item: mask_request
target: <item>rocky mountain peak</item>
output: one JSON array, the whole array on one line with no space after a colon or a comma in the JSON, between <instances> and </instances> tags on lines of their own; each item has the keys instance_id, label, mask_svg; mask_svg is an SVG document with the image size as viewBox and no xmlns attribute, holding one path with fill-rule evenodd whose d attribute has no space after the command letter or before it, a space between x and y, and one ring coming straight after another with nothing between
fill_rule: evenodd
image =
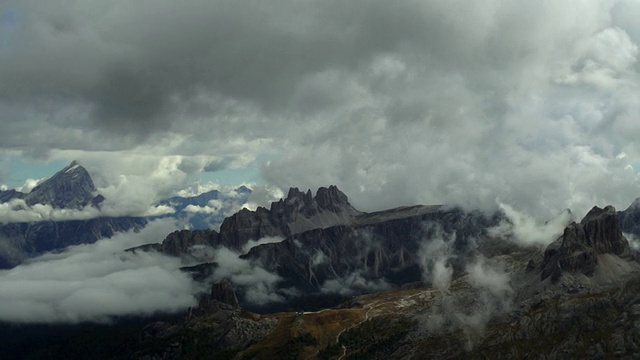
<instances>
[{"instance_id":1,"label":"rocky mountain peak","mask_svg":"<svg viewBox=\"0 0 640 360\"><path fill-rule=\"evenodd\" d=\"M623 235L618 214L613 206L606 206L605 208L593 207L579 223L573 222L566 227L561 237L547 247L544 254L541 277L543 279L550 277L552 282L557 281L565 270L571 273L581 273L590 277L595 272L598 261L598 255L609 254L625 256L630 253L629 243Z\"/></svg>"},{"instance_id":2,"label":"rocky mountain peak","mask_svg":"<svg viewBox=\"0 0 640 360\"><path fill-rule=\"evenodd\" d=\"M640 197L639 197L635 199L625 211L634 211L640 209Z\"/></svg>"},{"instance_id":3,"label":"rocky mountain peak","mask_svg":"<svg viewBox=\"0 0 640 360\"><path fill-rule=\"evenodd\" d=\"M67 166L58 172L50 178L45 180L37 186L29 193L24 196L25 201L30 205L39 204L48 204L56 208L67 208L80 209L90 204L95 205L96 201L94 201L96 189L92 179L86 169L77 162L73 161Z\"/></svg>"},{"instance_id":4,"label":"rocky mountain peak","mask_svg":"<svg viewBox=\"0 0 640 360\"><path fill-rule=\"evenodd\" d=\"M218 283L213 284L211 288L210 297L210 301L217 301L229 305L234 308L239 308L238 300L233 286L227 279L224 279Z\"/></svg>"},{"instance_id":5,"label":"rocky mountain peak","mask_svg":"<svg viewBox=\"0 0 640 360\"><path fill-rule=\"evenodd\" d=\"M317 190L315 198L309 188L306 193L301 191L296 187L290 188L286 198L271 204L271 210L280 213L285 213L295 211L301 212L309 215L313 215L320 211L325 210L332 212L337 213L347 210L347 211L354 210L348 201L348 197L334 185L327 187L321 187Z\"/></svg>"},{"instance_id":6,"label":"rocky mountain peak","mask_svg":"<svg viewBox=\"0 0 640 360\"><path fill-rule=\"evenodd\" d=\"M588 246L594 249L597 253L602 254L609 253L619 255L625 255L629 254L630 250L628 241L623 235L619 218L615 208L609 205L603 209L596 207L592 208L581 222L583 228L585 233L585 239Z\"/></svg>"},{"instance_id":7,"label":"rocky mountain peak","mask_svg":"<svg viewBox=\"0 0 640 360\"><path fill-rule=\"evenodd\" d=\"M341 211L345 207L352 207L348 201L348 197L334 185L332 185L328 188L324 187L319 188L316 194L315 199L316 202L321 208L326 209L333 211Z\"/></svg>"},{"instance_id":8,"label":"rocky mountain peak","mask_svg":"<svg viewBox=\"0 0 640 360\"><path fill-rule=\"evenodd\" d=\"M258 240L264 237L271 237L278 236L285 237L312 229L325 228L336 225L349 223L353 217L361 213L350 205L346 196L335 185L328 188L319 188L314 198L310 189L304 192L294 187L289 189L287 197L271 204L270 208L259 207L254 211L244 209L225 219L220 228L220 240L222 244L231 248L240 250L250 240Z\"/></svg>"}]
</instances>

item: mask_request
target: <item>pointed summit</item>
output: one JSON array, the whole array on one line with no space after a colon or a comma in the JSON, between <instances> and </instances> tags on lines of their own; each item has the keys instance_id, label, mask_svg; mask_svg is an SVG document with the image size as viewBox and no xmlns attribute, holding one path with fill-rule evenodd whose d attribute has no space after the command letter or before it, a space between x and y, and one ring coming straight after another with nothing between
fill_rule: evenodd
<instances>
[{"instance_id":1,"label":"pointed summit","mask_svg":"<svg viewBox=\"0 0 640 360\"><path fill-rule=\"evenodd\" d=\"M328 188L321 187L313 197L311 189L304 192L294 187L290 188L286 198L271 203L270 209L259 207L255 212L244 209L225 219L220 228L220 238L223 245L234 249L239 249L250 240L257 240L267 236L280 236L285 237L312 229L325 228L337 225L350 223L353 217L362 213L350 205L346 196L335 185Z\"/></svg>"},{"instance_id":2,"label":"pointed summit","mask_svg":"<svg viewBox=\"0 0 640 360\"><path fill-rule=\"evenodd\" d=\"M67 166L37 186L29 193L24 198L28 205L41 204L47 204L57 208L63 208L80 209L90 204L97 205L95 200L97 191L91 177L85 168L80 165L77 161L73 161ZM99 199L104 199L100 196Z\"/></svg>"}]
</instances>

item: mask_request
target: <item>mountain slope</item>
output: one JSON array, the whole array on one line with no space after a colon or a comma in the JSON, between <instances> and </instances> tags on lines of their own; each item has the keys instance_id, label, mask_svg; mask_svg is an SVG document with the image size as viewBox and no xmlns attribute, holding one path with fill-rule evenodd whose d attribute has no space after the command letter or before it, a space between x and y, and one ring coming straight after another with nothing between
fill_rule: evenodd
<instances>
[{"instance_id":1,"label":"mountain slope","mask_svg":"<svg viewBox=\"0 0 640 360\"><path fill-rule=\"evenodd\" d=\"M27 194L24 195L24 199L28 205L43 204L50 205L55 208L76 209L81 209L88 205L98 205L104 198L96 194L97 191L89 174L84 167L73 161L72 163L49 178L40 183Z\"/></svg>"},{"instance_id":2,"label":"mountain slope","mask_svg":"<svg viewBox=\"0 0 640 360\"><path fill-rule=\"evenodd\" d=\"M251 317L278 321L269 334L261 333L252 344L211 349L207 356L224 356L231 359L264 359L281 358L304 359L498 359L529 358L559 359L576 358L635 358L640 347L640 265L627 255L627 239L622 236L618 215L612 207L595 208L579 223L571 223L558 240L545 248L531 247L517 247L506 253L485 258L476 251L472 255L475 259L444 288L420 287L379 292L356 297L337 308L311 312L286 312ZM210 315L186 320L182 328L171 326L175 331L170 337L161 340L165 347L155 347L155 354L167 354L169 341L176 352L170 356L157 358L188 358L194 354L187 345L195 343L194 335L186 330L216 324L214 319L229 318L224 312L202 309ZM566 257L593 260L580 254L595 253L594 263L586 273ZM221 336L209 332L210 337L199 333L196 343L205 344L220 343ZM558 275L546 275L550 263L560 266ZM137 343L143 348L149 345Z\"/></svg>"},{"instance_id":3,"label":"mountain slope","mask_svg":"<svg viewBox=\"0 0 640 360\"><path fill-rule=\"evenodd\" d=\"M118 232L141 229L147 224L147 219L139 217L99 217L85 220L76 220L56 221L45 219L41 221L25 222L0 223L0 269L15 267L28 258L36 256L48 251L61 249L71 245L93 243L103 238L112 236ZM91 177L85 168L75 161L51 177L43 181L30 192L26 194L13 190L9 190L0 194L0 203L22 198L28 206L41 205L47 205L57 209L70 210L81 210L88 206L99 207L104 197L98 194Z\"/></svg>"},{"instance_id":4,"label":"mountain slope","mask_svg":"<svg viewBox=\"0 0 640 360\"><path fill-rule=\"evenodd\" d=\"M260 207L254 211L243 209L223 222L219 233L213 230L177 231L171 234L160 244L149 244L129 251L154 250L181 257L189 264L205 263L188 269L196 279L204 279L210 276L216 282L230 272L221 264L230 261L229 257L238 257L234 269L240 279L243 271L260 271L278 279L270 293L278 301L268 304L247 300L255 285L251 282L236 283L241 303L253 310L272 311L310 302L310 296L322 304L334 303L348 295L390 288L424 280L425 273L421 268L432 251L456 254L444 260L457 276L462 271L471 251L487 237L487 229L504 219L501 214L486 215L480 212L466 212L458 208L439 206L418 206L398 208L372 213L362 213L351 206L346 195L334 186L318 189L314 197L310 190L305 193L295 188L290 189L286 198L271 204L270 209ZM222 248L229 249L232 253L220 252Z\"/></svg>"}]
</instances>

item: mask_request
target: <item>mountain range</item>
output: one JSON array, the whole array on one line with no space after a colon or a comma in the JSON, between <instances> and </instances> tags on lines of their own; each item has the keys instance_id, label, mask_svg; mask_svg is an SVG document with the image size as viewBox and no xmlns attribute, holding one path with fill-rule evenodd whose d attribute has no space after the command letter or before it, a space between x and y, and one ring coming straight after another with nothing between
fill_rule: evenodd
<instances>
[{"instance_id":1,"label":"mountain range","mask_svg":"<svg viewBox=\"0 0 640 360\"><path fill-rule=\"evenodd\" d=\"M96 217L91 219L81 220L66 220L58 221L50 219L40 219L32 221L0 222L0 269L15 267L26 259L51 251L62 249L72 245L93 243L103 238L112 236L118 232L140 229L146 225L147 220L141 217ZM0 203L8 203L13 211L27 210L35 205L48 206L53 209L74 210L81 210L87 207L99 209L105 198L98 194L92 179L86 169L74 161L51 177L41 182L28 193L23 193L12 189L0 193Z\"/></svg>"},{"instance_id":2,"label":"mountain range","mask_svg":"<svg viewBox=\"0 0 640 360\"><path fill-rule=\"evenodd\" d=\"M488 212L470 210L448 205L409 206L368 213L357 210L336 186L318 188L315 194L292 187L285 198L254 210L244 208L223 219L219 226L171 232L161 241L126 250L132 253L155 252L180 259L185 272L201 287L197 305L173 315L159 314L151 317L114 319L110 324L51 325L47 327L0 327L2 353L19 358L71 358L176 359L500 359L635 358L640 350L640 265L636 237L640 236L640 199L621 212L610 206L592 208L581 220L567 210L548 223L524 226L505 209ZM81 184L79 193L53 194L64 186L41 183L39 199L54 207L59 198L81 207L101 205L100 197L85 178L79 165L74 163L52 177ZM220 201L221 193L207 193L194 198L173 198L160 202L184 213L189 206L203 208ZM100 234L88 221L71 224L54 223L48 231L59 233L65 227ZM28 228L44 224L2 224L19 235L30 233ZM14 192L0 194L4 198L25 200L27 195ZM249 189L238 188L234 198L248 197ZM549 240L526 240L538 233L545 233ZM54 342L49 337L52 329L59 329ZM96 241L97 234L85 241Z\"/></svg>"},{"instance_id":3,"label":"mountain range","mask_svg":"<svg viewBox=\"0 0 640 360\"><path fill-rule=\"evenodd\" d=\"M225 220L218 233L211 231L204 235L185 232L168 237L166 243L181 238L184 250L193 238L196 244L240 248L256 236L283 236L282 240L254 246L240 257L279 275L280 283L273 291L281 294L289 306L301 306L293 298L311 294L329 294L327 284L334 284L333 290L346 289L350 297L332 308L311 308L315 304L306 302L304 307L257 314L244 310L252 307L247 288L226 279L214 283L209 294L180 321L155 323L142 329L134 348L136 356L166 359L212 356L240 359L391 359L634 358L640 349L640 268L636 252L627 238L637 236L638 207L634 205L619 213L611 206L595 207L579 222L568 217L564 229L548 246L511 242L494 231L510 219L501 212L487 214L443 206L415 206L366 214L353 209L344 195L334 187L320 189L316 198L292 188L287 198L254 212L244 211ZM329 209L334 212L332 224L319 222L319 227L309 230L290 225L328 217L322 214ZM217 264L215 260L205 264L209 279L215 278ZM203 265L188 270L202 273ZM425 265L432 272L425 276Z\"/></svg>"},{"instance_id":4,"label":"mountain range","mask_svg":"<svg viewBox=\"0 0 640 360\"><path fill-rule=\"evenodd\" d=\"M105 199L103 195L99 194L88 171L77 162L74 161L49 178L42 181L30 191L25 193L13 189L0 191L0 203L11 206L10 211L25 211L37 207L63 211L81 211L88 208L96 210L97 216L92 216L87 219L59 220L46 218L12 221L0 221L0 269L12 268L29 258L51 251L57 251L73 245L94 243L101 239L111 237L119 232L138 231L145 227L148 222L161 218L173 218L186 228L193 229L201 229L219 226L225 215L234 211L248 200L251 190L243 185L230 194L214 190L194 196L181 197L177 196L162 200L158 204L172 207L175 211L161 216L101 216L99 211ZM207 207L213 201L218 201L219 208ZM198 212L204 208L206 212Z\"/></svg>"}]
</instances>

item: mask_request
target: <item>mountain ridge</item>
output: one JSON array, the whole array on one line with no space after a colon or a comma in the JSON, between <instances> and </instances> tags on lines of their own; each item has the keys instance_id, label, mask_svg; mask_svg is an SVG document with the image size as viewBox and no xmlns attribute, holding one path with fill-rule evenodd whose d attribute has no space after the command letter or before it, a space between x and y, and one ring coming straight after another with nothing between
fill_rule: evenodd
<instances>
[{"instance_id":1,"label":"mountain ridge","mask_svg":"<svg viewBox=\"0 0 640 360\"><path fill-rule=\"evenodd\" d=\"M579 221L568 217L557 237L546 245L520 242L511 231L499 236L491 230L501 225L517 226L503 212L487 213L440 205L401 207L368 213L357 211L339 189L332 185L313 192L291 188L286 197L254 211L243 209L225 219L218 232L213 229L179 230L167 235L161 243L147 244L127 251L156 251L186 259L184 270L203 288L198 304L170 320L152 321L137 330L127 343L129 356L159 359L172 359L204 356L239 359L335 359L352 358L385 359L457 358L486 359L535 358L560 359L579 356L590 358L632 358L640 349L640 262L631 240L640 233L640 207L633 204L621 212L612 206L594 207ZM216 193L202 195L193 206L208 206ZM8 232L22 234L26 224L9 224ZM65 227L58 222L38 224L59 232ZM40 246L55 245L56 240L39 242ZM71 232L78 228L80 223L66 226ZM66 171L76 171L71 164Z\"/></svg>"},{"instance_id":2,"label":"mountain ridge","mask_svg":"<svg viewBox=\"0 0 640 360\"><path fill-rule=\"evenodd\" d=\"M242 337L225 344L219 343L209 351L233 358L268 359L278 357L301 359L338 359L349 358L390 359L457 358L486 359L536 358L561 359L578 356L589 358L630 358L637 353L640 328L637 294L640 287L640 266L631 256L628 241L622 234L620 215L612 206L602 208L594 207L581 221L568 224L563 233L557 240L544 247L518 245L508 252L497 252L487 258L476 251L474 259L460 275L453 276L447 288L439 288L423 284L410 288L379 291L357 296L333 309L251 315L252 321L277 320L277 326L269 333L257 333L253 345L241 345ZM582 272L582 267L574 267L563 259L574 256L580 257L583 252L596 254L593 271ZM189 322L214 324L204 316L173 325L161 325L178 332L163 338L165 344L180 338L177 334L184 334L186 330L180 327ZM206 342L206 337L184 338L176 350L176 357L192 355L189 344ZM277 243L261 245L250 250L246 255L276 246L293 249L297 247L292 239ZM561 273L554 282L549 280L554 274L544 275L548 264L558 265ZM210 316L225 316L225 310L208 309ZM346 227L338 226L296 234L303 238L305 234ZM503 269L505 273L492 272L487 264ZM539 266L531 266L532 261L540 261ZM508 273L511 280L502 279Z\"/></svg>"}]
</instances>

